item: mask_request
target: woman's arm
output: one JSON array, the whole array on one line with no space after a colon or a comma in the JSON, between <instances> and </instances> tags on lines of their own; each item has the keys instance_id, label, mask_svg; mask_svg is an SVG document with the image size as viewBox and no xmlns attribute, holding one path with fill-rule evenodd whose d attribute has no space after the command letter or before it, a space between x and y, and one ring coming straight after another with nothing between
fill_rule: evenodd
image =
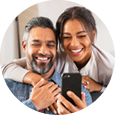
<instances>
[{"instance_id":1,"label":"woman's arm","mask_svg":"<svg viewBox=\"0 0 115 115\"><path fill-rule=\"evenodd\" d=\"M82 84L84 84L84 87L88 90L90 91L88 92L94 92L92 91L101 92L103 88L103 86L101 84L96 82L92 79L87 76L82 76Z\"/></svg>"},{"instance_id":2,"label":"woman's arm","mask_svg":"<svg viewBox=\"0 0 115 115\"><path fill-rule=\"evenodd\" d=\"M22 58L20 59L16 59L9 63L5 63L7 64L2 65L1 70L2 68L2 73L4 78L8 78L18 82L22 82L26 83L31 84L34 86L42 77L40 75L30 72L26 69L25 70L26 64L26 58Z\"/></svg>"},{"instance_id":3,"label":"woman's arm","mask_svg":"<svg viewBox=\"0 0 115 115\"><path fill-rule=\"evenodd\" d=\"M4 78L8 78L14 80L14 81L23 82L23 79L25 75L29 72L28 70L24 69L26 66L26 59L24 58L20 58L22 59L16 59L9 63L7 63L1 66L2 72Z\"/></svg>"}]
</instances>

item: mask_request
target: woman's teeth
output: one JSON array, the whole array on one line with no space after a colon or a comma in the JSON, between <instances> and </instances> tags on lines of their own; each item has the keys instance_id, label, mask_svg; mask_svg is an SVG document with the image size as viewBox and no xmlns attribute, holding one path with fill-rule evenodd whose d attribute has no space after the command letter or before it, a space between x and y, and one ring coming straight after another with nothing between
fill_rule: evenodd
<instances>
[{"instance_id":1,"label":"woman's teeth","mask_svg":"<svg viewBox=\"0 0 115 115\"><path fill-rule=\"evenodd\" d=\"M77 53L83 50L81 49L77 49L79 50L70 50L74 53Z\"/></svg>"}]
</instances>

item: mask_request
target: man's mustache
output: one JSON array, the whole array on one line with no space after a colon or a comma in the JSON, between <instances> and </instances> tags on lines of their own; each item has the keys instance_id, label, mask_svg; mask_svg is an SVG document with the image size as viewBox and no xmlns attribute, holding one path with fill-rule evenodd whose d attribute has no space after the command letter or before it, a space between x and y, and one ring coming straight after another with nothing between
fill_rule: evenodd
<instances>
[{"instance_id":1,"label":"man's mustache","mask_svg":"<svg viewBox=\"0 0 115 115\"><path fill-rule=\"evenodd\" d=\"M44 55L40 53L38 54L33 54L33 57L44 57L42 58L49 57L50 58L54 56L51 54L46 54Z\"/></svg>"}]
</instances>

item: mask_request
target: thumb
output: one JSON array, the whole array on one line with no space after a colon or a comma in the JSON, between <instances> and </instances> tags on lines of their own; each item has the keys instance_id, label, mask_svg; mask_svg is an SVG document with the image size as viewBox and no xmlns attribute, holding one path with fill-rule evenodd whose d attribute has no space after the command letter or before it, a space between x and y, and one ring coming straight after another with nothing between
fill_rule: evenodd
<instances>
[{"instance_id":1,"label":"thumb","mask_svg":"<svg viewBox=\"0 0 115 115\"><path fill-rule=\"evenodd\" d=\"M34 87L34 89L37 88L41 87L44 83L44 79L42 78Z\"/></svg>"}]
</instances>

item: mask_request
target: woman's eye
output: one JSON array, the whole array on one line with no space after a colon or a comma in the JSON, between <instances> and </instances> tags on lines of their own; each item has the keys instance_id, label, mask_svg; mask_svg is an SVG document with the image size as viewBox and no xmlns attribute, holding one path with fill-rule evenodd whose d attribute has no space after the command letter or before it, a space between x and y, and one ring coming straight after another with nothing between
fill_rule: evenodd
<instances>
[{"instance_id":1,"label":"woman's eye","mask_svg":"<svg viewBox=\"0 0 115 115\"><path fill-rule=\"evenodd\" d=\"M51 48L55 47L55 45L46 45Z\"/></svg>"},{"instance_id":2,"label":"woman's eye","mask_svg":"<svg viewBox=\"0 0 115 115\"><path fill-rule=\"evenodd\" d=\"M69 37L63 37L63 39L68 39L72 37L67 36Z\"/></svg>"},{"instance_id":3,"label":"woman's eye","mask_svg":"<svg viewBox=\"0 0 115 115\"><path fill-rule=\"evenodd\" d=\"M81 36L77 36L80 38L86 37L86 35L79 35Z\"/></svg>"}]
</instances>

